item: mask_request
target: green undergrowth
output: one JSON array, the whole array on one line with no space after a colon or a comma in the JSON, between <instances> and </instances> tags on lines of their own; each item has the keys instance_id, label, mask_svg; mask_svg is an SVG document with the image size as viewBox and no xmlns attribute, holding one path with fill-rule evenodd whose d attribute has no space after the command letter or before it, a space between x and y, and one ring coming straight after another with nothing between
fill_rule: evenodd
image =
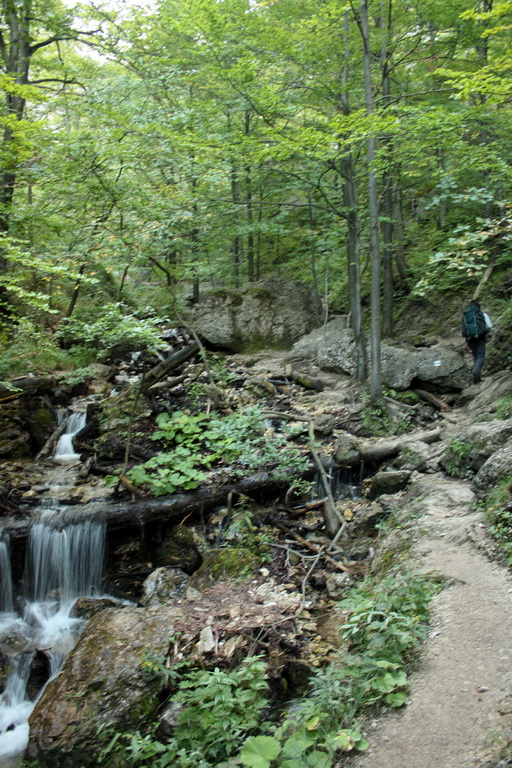
<instances>
[{"instance_id":1,"label":"green undergrowth","mask_svg":"<svg viewBox=\"0 0 512 768\"><path fill-rule=\"evenodd\" d=\"M438 586L418 575L394 573L379 581L370 577L356 587L339 606L345 618L341 629L345 647L333 662L312 676L308 693L302 699L289 701L277 710L271 706L269 669L263 656L247 658L235 669L203 669L186 660L168 668L162 661L143 660L150 674L159 675L171 691L170 697L175 713L172 735L165 740L154 725L132 733L121 733L108 726L98 735L102 746L98 761L99 765L162 768L172 765L176 768L227 768L235 765L253 768L328 768L345 753L369 748L359 722L370 711L401 707L407 700L407 672L425 635L429 614L429 603Z\"/></svg>"},{"instance_id":2,"label":"green undergrowth","mask_svg":"<svg viewBox=\"0 0 512 768\"><path fill-rule=\"evenodd\" d=\"M489 527L489 531L495 540L499 550L508 564L512 566L512 474L504 478L495 486L481 503L484 509L485 517Z\"/></svg>"},{"instance_id":3,"label":"green undergrowth","mask_svg":"<svg viewBox=\"0 0 512 768\"><path fill-rule=\"evenodd\" d=\"M286 426L280 431L267 429L259 407L251 407L223 417L202 413L192 414L180 411L171 414L160 414L156 420L158 428L153 434L151 439L160 443L165 449L143 464L135 466L128 473L129 478L135 485L146 485L152 494L156 496L197 488L206 478L213 467L230 466L230 477L244 477L248 472L266 469L271 470L276 479L285 479L308 469L308 460L298 449L289 444Z\"/></svg>"}]
</instances>

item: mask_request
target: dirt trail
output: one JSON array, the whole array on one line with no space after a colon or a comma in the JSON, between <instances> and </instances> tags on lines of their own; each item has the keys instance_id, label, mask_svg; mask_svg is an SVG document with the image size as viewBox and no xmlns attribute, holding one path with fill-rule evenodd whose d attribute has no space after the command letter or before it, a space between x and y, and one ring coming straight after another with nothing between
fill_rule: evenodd
<instances>
[{"instance_id":1,"label":"dirt trail","mask_svg":"<svg viewBox=\"0 0 512 768\"><path fill-rule=\"evenodd\" d=\"M436 597L433 604L431 637L424 649L418 670L411 677L410 704L403 710L386 715L368 727L368 737L372 745L369 753L354 762L358 768L468 768L472 766L509 766L510 761L499 762L499 743L506 735L510 740L512 729L512 580L510 572L489 560L479 545L484 532L479 516L470 508L473 497L468 482L451 480L440 475L424 475L418 483L422 492L429 491L424 507L424 515L418 521L418 537L412 555L424 571L438 571L451 580L452 584Z\"/></svg>"}]
</instances>

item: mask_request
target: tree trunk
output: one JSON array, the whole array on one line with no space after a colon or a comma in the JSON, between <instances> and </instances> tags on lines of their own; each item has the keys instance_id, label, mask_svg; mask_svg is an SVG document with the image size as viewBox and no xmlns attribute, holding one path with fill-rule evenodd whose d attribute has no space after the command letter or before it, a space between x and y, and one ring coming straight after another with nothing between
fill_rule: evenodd
<instances>
[{"instance_id":1,"label":"tree trunk","mask_svg":"<svg viewBox=\"0 0 512 768\"><path fill-rule=\"evenodd\" d=\"M370 392L372 403L380 400L382 396L381 371L380 355L381 351L381 327L380 312L381 308L380 293L381 288L380 283L381 271L379 241L379 221L377 183L375 167L376 155L376 143L375 136L371 135L368 140L367 145L368 179L368 193L370 228L371 280L371 325L370 347L371 353ZM363 47L364 86L366 110L368 117L374 113L374 105L372 87L370 40L368 17L368 0L362 0L360 25Z\"/></svg>"},{"instance_id":2,"label":"tree trunk","mask_svg":"<svg viewBox=\"0 0 512 768\"><path fill-rule=\"evenodd\" d=\"M247 274L249 282L253 282L255 278L254 253L253 210L252 177L252 169L250 164L245 165L245 184L246 208L248 229L247 244ZM247 137L250 133L250 121L251 115L248 109L245 114L245 134Z\"/></svg>"},{"instance_id":3,"label":"tree trunk","mask_svg":"<svg viewBox=\"0 0 512 768\"><path fill-rule=\"evenodd\" d=\"M362 382L366 380L367 372L366 347L362 324L361 299L361 271L359 247L359 236L357 190L353 159L351 152L347 151L342 157L340 163L340 169L343 181L343 200L347 224L347 259L350 315L351 328L353 333L356 351L356 380ZM350 109L348 97L349 61L349 48L348 44L349 34L348 13L345 12L343 21L344 27L345 49L344 65L342 75L342 91L340 101L343 114L350 115Z\"/></svg>"}]
</instances>

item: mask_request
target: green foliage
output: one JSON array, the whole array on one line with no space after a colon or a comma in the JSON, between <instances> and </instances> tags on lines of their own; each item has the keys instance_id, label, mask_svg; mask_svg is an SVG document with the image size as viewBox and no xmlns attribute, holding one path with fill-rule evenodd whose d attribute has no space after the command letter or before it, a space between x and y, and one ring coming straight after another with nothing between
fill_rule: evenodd
<instances>
[{"instance_id":1,"label":"green foliage","mask_svg":"<svg viewBox=\"0 0 512 768\"><path fill-rule=\"evenodd\" d=\"M249 733L257 727L262 711L266 704L266 694L268 687L266 680L266 665L259 657L249 657L236 669L230 671L221 669L207 670L186 668L173 678L178 688L172 699L181 706L172 738L164 745L150 735L144 736L139 732L112 739L110 749L103 749L100 764L109 764L113 754L122 754L126 765L156 768L172 765L178 768L201 768L216 765L227 759L238 750Z\"/></svg>"},{"instance_id":2,"label":"green foliage","mask_svg":"<svg viewBox=\"0 0 512 768\"><path fill-rule=\"evenodd\" d=\"M305 470L307 461L296 448L289 446L284 435L273 431L267 434L259 408L249 408L226 417L216 418L206 414L190 414L180 411L169 415L165 413L157 417L158 428L151 437L173 447L171 451L161 453L143 464L134 467L127 475L136 484L147 484L154 495L173 493L179 489L191 490L198 487L207 476L206 471L214 465L230 466L231 476L240 476L254 469L270 468L275 476L285 476Z\"/></svg>"},{"instance_id":3,"label":"green foliage","mask_svg":"<svg viewBox=\"0 0 512 768\"><path fill-rule=\"evenodd\" d=\"M455 438L449 441L447 448L443 455L442 460L443 466L448 474L453 477L466 477L471 476L472 472L466 463L471 452L471 445Z\"/></svg>"},{"instance_id":4,"label":"green foliage","mask_svg":"<svg viewBox=\"0 0 512 768\"><path fill-rule=\"evenodd\" d=\"M97 359L107 359L117 351L126 352L145 348L156 349L168 347L160 338L162 319L158 318L150 318L140 319L135 315L128 312L121 303L107 305L99 318L81 319L77 317L63 318L55 336L61 339L68 345L77 345L98 350Z\"/></svg>"},{"instance_id":5,"label":"green foliage","mask_svg":"<svg viewBox=\"0 0 512 768\"><path fill-rule=\"evenodd\" d=\"M338 661L315 675L308 696L289 709L284 721L278 728L269 727L274 740L250 737L241 750L240 757L244 765L268 768L271 764L277 768L312 768L319 765L329 767L337 753L354 750L363 752L369 745L360 732L356 719L368 708L380 705L395 708L403 706L407 700L406 691L407 679L404 667L412 652L424 638L430 600L438 587L422 577L410 574L405 576L390 576L380 582L369 579L354 589L350 597L340 605L349 614L343 626L343 636L349 644L349 652L341 654Z\"/></svg>"},{"instance_id":6,"label":"green foliage","mask_svg":"<svg viewBox=\"0 0 512 768\"><path fill-rule=\"evenodd\" d=\"M20 319L13 331L9 334L5 334L5 347L0 354L0 379L7 376L14 377L29 373L42 372L50 372L56 369L67 367L71 364L68 355L56 345L49 334L27 319Z\"/></svg>"},{"instance_id":7,"label":"green foliage","mask_svg":"<svg viewBox=\"0 0 512 768\"><path fill-rule=\"evenodd\" d=\"M374 436L380 436L401 434L409 430L411 425L411 420L406 415L398 421L390 418L384 401L376 402L372 403L368 393L363 393L362 398L363 405L360 416L361 416L362 426L365 433ZM395 397L396 393L392 390L389 390L389 395Z\"/></svg>"},{"instance_id":8,"label":"green foliage","mask_svg":"<svg viewBox=\"0 0 512 768\"><path fill-rule=\"evenodd\" d=\"M434 290L448 294L454 292L467 291L468 284L475 284L480 279L496 249L496 241L500 240L503 245L500 256L500 263L510 262L512 255L509 243L512 225L507 219L493 220L478 219L475 223L458 225L455 229L453 237L448 238L446 250L437 252L428 258L427 266L422 269L422 275L413 289L413 296L422 297ZM484 204L489 195L489 190L469 190L458 202L479 202Z\"/></svg>"},{"instance_id":9,"label":"green foliage","mask_svg":"<svg viewBox=\"0 0 512 768\"><path fill-rule=\"evenodd\" d=\"M497 408L495 414L497 418L502 419L507 419L512 417L512 397L508 396L497 401Z\"/></svg>"},{"instance_id":10,"label":"green foliage","mask_svg":"<svg viewBox=\"0 0 512 768\"><path fill-rule=\"evenodd\" d=\"M491 533L504 556L507 563L512 565L512 476L507 476L500 481L491 491L483 503L487 522Z\"/></svg>"},{"instance_id":11,"label":"green foliage","mask_svg":"<svg viewBox=\"0 0 512 768\"><path fill-rule=\"evenodd\" d=\"M437 588L426 579L416 575L396 576L392 575L374 585L371 580L357 588L349 599L342 601L341 607L350 612L350 617L344 625L343 637L350 642L351 648L374 659L384 660L400 664L411 648L416 647L424 637L424 629L428 614L428 605Z\"/></svg>"}]
</instances>

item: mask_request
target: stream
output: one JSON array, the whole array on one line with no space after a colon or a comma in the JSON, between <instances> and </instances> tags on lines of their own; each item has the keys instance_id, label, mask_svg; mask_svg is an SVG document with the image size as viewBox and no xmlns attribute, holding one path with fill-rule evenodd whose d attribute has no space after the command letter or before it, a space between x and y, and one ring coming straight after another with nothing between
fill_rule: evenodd
<instances>
[{"instance_id":1,"label":"stream","mask_svg":"<svg viewBox=\"0 0 512 768\"><path fill-rule=\"evenodd\" d=\"M72 616L72 609L77 597L101 597L105 546L105 523L97 520L77 520L75 510L62 504L51 496L40 506L28 538L21 592L19 596L14 595L9 541L4 539L0 529L0 650L8 659L5 687L0 697L0 766L15 765L11 760L25 751L29 737L29 717L46 684L59 672L64 660L76 643L85 620ZM85 413L73 413L68 417L65 431L55 448L54 461L60 465L67 465L80 459L73 446L73 437L85 424ZM49 489L56 496L75 476L63 467L55 476L59 484Z\"/></svg>"}]
</instances>

